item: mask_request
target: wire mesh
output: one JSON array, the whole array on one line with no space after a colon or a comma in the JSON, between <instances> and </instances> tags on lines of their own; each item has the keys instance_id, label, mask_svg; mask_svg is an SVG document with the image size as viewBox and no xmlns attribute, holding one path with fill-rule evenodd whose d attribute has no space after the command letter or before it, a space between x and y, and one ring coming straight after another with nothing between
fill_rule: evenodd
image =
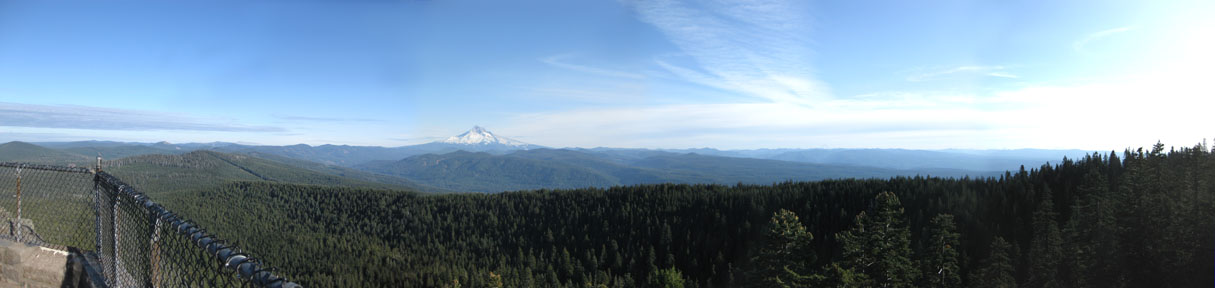
<instances>
[{"instance_id":1,"label":"wire mesh","mask_svg":"<svg viewBox=\"0 0 1215 288\"><path fill-rule=\"evenodd\" d=\"M68 246L75 247L92 247L94 226L91 187L93 183L93 177L87 169L12 163L0 163L0 238L63 249Z\"/></svg>"},{"instance_id":2,"label":"wire mesh","mask_svg":"<svg viewBox=\"0 0 1215 288\"><path fill-rule=\"evenodd\" d=\"M0 163L0 222L0 237L26 243L60 248L73 247L86 252L100 266L97 270L106 287L300 287L276 274L272 268L242 251L235 243L228 243L188 220L175 215L133 188L107 173L80 168L37 165L18 163Z\"/></svg>"}]
</instances>

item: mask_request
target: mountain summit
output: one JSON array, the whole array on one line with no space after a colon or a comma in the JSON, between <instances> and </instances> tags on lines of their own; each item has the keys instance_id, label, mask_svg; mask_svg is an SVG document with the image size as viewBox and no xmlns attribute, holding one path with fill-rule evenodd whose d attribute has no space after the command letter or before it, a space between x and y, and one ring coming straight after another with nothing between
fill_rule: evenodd
<instances>
[{"instance_id":1,"label":"mountain summit","mask_svg":"<svg viewBox=\"0 0 1215 288\"><path fill-rule=\"evenodd\" d=\"M506 137L498 136L491 132L479 126L474 126L473 128L459 135L447 138L439 143L448 144L468 145L487 146L506 146L518 149L526 149L537 148L537 146L512 139Z\"/></svg>"}]
</instances>

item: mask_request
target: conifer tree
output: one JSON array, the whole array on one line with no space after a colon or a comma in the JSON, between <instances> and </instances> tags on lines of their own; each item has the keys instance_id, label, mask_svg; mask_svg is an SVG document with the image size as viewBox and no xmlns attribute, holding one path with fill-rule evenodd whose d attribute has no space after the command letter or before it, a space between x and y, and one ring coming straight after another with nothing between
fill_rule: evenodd
<instances>
[{"instance_id":1,"label":"conifer tree","mask_svg":"<svg viewBox=\"0 0 1215 288\"><path fill-rule=\"evenodd\" d=\"M909 228L904 224L902 207L897 196L890 192L882 192L877 195L870 210L872 214L862 212L856 218L853 229L840 233L837 237L843 245L843 254L846 264L845 268L857 273L866 275L863 286L880 287L911 287L919 274L910 258Z\"/></svg>"},{"instance_id":2,"label":"conifer tree","mask_svg":"<svg viewBox=\"0 0 1215 288\"><path fill-rule=\"evenodd\" d=\"M926 245L925 270L923 274L926 287L961 287L961 282L958 250L959 238L953 216L948 214L940 214L932 219L928 233L929 237Z\"/></svg>"},{"instance_id":3,"label":"conifer tree","mask_svg":"<svg viewBox=\"0 0 1215 288\"><path fill-rule=\"evenodd\" d=\"M1011 245L1000 237L995 237L992 241L990 247L990 255L980 264L978 268L972 271L969 281L969 287L1012 288L1016 288L1017 284L1014 276L1015 270L1011 256L1013 254Z\"/></svg>"},{"instance_id":4,"label":"conifer tree","mask_svg":"<svg viewBox=\"0 0 1215 288\"><path fill-rule=\"evenodd\" d=\"M818 283L817 287L846 288L853 288L862 287L867 281L865 275L858 273L851 269L842 267L839 263L832 263L825 268L823 280Z\"/></svg>"},{"instance_id":5,"label":"conifer tree","mask_svg":"<svg viewBox=\"0 0 1215 288\"><path fill-rule=\"evenodd\" d=\"M815 261L811 243L813 237L800 222L798 216L792 211L781 209L773 214L770 220L763 244L757 256L753 258L754 271L751 276L756 279L749 284L755 287L787 287L801 285L808 281L811 276L808 268Z\"/></svg>"},{"instance_id":6,"label":"conifer tree","mask_svg":"<svg viewBox=\"0 0 1215 288\"><path fill-rule=\"evenodd\" d=\"M679 270L673 267L657 270L652 273L646 286L652 288L683 288L685 284L682 274Z\"/></svg>"},{"instance_id":7,"label":"conifer tree","mask_svg":"<svg viewBox=\"0 0 1215 288\"><path fill-rule=\"evenodd\" d=\"M1117 268L1120 259L1115 212L1120 205L1115 202L1111 194L1106 177L1096 169L1091 169L1084 177L1077 189L1081 196L1072 207L1073 214L1070 218L1064 234L1068 237L1066 256L1070 259L1075 258L1074 262L1066 264L1066 268L1074 272L1075 276L1069 276L1068 286L1079 287L1118 287L1120 277Z\"/></svg>"},{"instance_id":8,"label":"conifer tree","mask_svg":"<svg viewBox=\"0 0 1215 288\"><path fill-rule=\"evenodd\" d=\"M1053 201L1053 196L1049 187L1044 186L1041 198L1032 218L1033 236L1029 253L1030 257L1030 271L1031 275L1028 283L1030 287L1059 287L1057 273L1062 255L1061 247L1062 241L1056 218Z\"/></svg>"}]
</instances>

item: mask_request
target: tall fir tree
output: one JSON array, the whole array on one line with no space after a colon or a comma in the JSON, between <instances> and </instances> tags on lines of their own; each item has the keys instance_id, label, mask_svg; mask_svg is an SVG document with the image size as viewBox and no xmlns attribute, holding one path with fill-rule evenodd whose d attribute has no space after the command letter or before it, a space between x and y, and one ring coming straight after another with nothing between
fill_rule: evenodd
<instances>
[{"instance_id":1,"label":"tall fir tree","mask_svg":"<svg viewBox=\"0 0 1215 288\"><path fill-rule=\"evenodd\" d=\"M682 273L677 269L673 267L653 271L650 276L646 286L650 288L681 288L685 287L685 279L683 279Z\"/></svg>"},{"instance_id":2,"label":"tall fir tree","mask_svg":"<svg viewBox=\"0 0 1215 288\"><path fill-rule=\"evenodd\" d=\"M806 230L795 213L789 210L781 209L773 214L769 222L768 228L764 236L763 245L758 254L753 259L753 264L755 268L749 277L755 277L749 284L754 287L792 287L808 285L808 281L816 277L810 274L809 268L815 261L812 244L813 235Z\"/></svg>"},{"instance_id":3,"label":"tall fir tree","mask_svg":"<svg viewBox=\"0 0 1215 288\"><path fill-rule=\"evenodd\" d=\"M927 242L925 246L925 254L923 277L924 287L960 287L962 280L959 274L961 270L958 252L959 236L953 216L948 214L939 214L932 219L929 227Z\"/></svg>"},{"instance_id":4,"label":"tall fir tree","mask_svg":"<svg viewBox=\"0 0 1215 288\"><path fill-rule=\"evenodd\" d=\"M1115 215L1116 209L1121 206L1111 194L1107 177L1095 168L1088 171L1077 188L1080 198L1073 206L1072 213L1064 233L1068 239L1068 258L1075 258L1074 263L1068 263L1067 268L1075 271L1068 284L1074 287L1121 287L1123 278L1117 267L1121 259L1117 234L1118 230Z\"/></svg>"},{"instance_id":5,"label":"tall fir tree","mask_svg":"<svg viewBox=\"0 0 1215 288\"><path fill-rule=\"evenodd\" d=\"M875 198L870 210L859 214L856 218L853 229L838 234L837 238L843 245L843 255L847 270L866 275L862 286L877 287L911 287L918 276L918 271L911 262L910 232L903 219L903 209L897 196L890 192L881 192Z\"/></svg>"},{"instance_id":6,"label":"tall fir tree","mask_svg":"<svg viewBox=\"0 0 1215 288\"><path fill-rule=\"evenodd\" d=\"M845 288L856 288L865 287L867 280L866 276L851 269L843 267L838 263L831 263L825 267L823 281L820 281L816 287Z\"/></svg>"},{"instance_id":7,"label":"tall fir tree","mask_svg":"<svg viewBox=\"0 0 1215 288\"><path fill-rule=\"evenodd\" d=\"M998 288L1017 288L1017 283L1015 277L1015 269L1011 255L1014 254L1011 245L1001 237L994 237L989 248L990 253L988 257L982 261L980 265L971 272L969 279L969 287Z\"/></svg>"},{"instance_id":8,"label":"tall fir tree","mask_svg":"<svg viewBox=\"0 0 1215 288\"><path fill-rule=\"evenodd\" d=\"M1057 214L1054 209L1053 196L1049 187L1045 186L1042 189L1041 198L1032 217L1033 233L1029 254L1030 258L1030 277L1028 283L1029 287L1039 287L1048 288L1061 287L1057 279L1060 260L1062 256L1061 246L1062 242L1060 231L1056 222Z\"/></svg>"}]
</instances>

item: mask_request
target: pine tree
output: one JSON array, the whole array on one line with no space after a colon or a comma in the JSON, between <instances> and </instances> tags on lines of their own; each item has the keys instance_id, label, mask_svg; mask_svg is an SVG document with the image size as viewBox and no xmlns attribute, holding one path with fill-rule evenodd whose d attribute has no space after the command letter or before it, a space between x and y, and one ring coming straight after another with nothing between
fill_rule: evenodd
<instances>
[{"instance_id":1,"label":"pine tree","mask_svg":"<svg viewBox=\"0 0 1215 288\"><path fill-rule=\"evenodd\" d=\"M808 268L815 261L811 243L813 237L800 222L798 216L790 210L781 209L773 214L768 226L763 245L758 254L753 259L754 268L750 276L756 279L749 284L755 287L788 287L804 284L811 276Z\"/></svg>"},{"instance_id":2,"label":"pine tree","mask_svg":"<svg viewBox=\"0 0 1215 288\"><path fill-rule=\"evenodd\" d=\"M503 279L500 274L497 274L493 272L489 272L486 281L486 286L484 287L491 288L500 288L504 287Z\"/></svg>"},{"instance_id":3,"label":"pine tree","mask_svg":"<svg viewBox=\"0 0 1215 288\"><path fill-rule=\"evenodd\" d=\"M1091 243L1083 241L1087 235L1075 212L1079 212L1081 200L1074 200L1072 209L1073 215L1065 223L1061 231L1063 241L1060 249L1063 257L1060 261L1059 270L1057 279L1060 286L1065 287L1080 288L1089 287L1087 280L1083 275L1089 269L1087 266L1090 262Z\"/></svg>"},{"instance_id":4,"label":"pine tree","mask_svg":"<svg viewBox=\"0 0 1215 288\"><path fill-rule=\"evenodd\" d=\"M1077 190L1081 196L1072 207L1073 214L1064 230L1067 241L1066 259L1072 261L1064 267L1076 274L1069 277L1068 287L1119 287L1121 277L1116 269L1120 259L1115 212L1120 205L1115 202L1110 192L1107 178L1095 168L1087 172Z\"/></svg>"},{"instance_id":5,"label":"pine tree","mask_svg":"<svg viewBox=\"0 0 1215 288\"><path fill-rule=\"evenodd\" d=\"M1057 276L1062 253L1061 249L1062 241L1056 218L1057 214L1054 211L1053 196L1049 187L1043 187L1043 192L1037 208L1032 216L1033 234L1030 250L1030 268L1031 275L1027 285L1031 287L1059 287Z\"/></svg>"},{"instance_id":6,"label":"pine tree","mask_svg":"<svg viewBox=\"0 0 1215 288\"><path fill-rule=\"evenodd\" d=\"M1012 251L1010 244L1000 237L995 237L992 241L990 247L990 255L980 264L978 268L972 271L969 282L969 287L1011 288L1017 288L1016 280L1014 276L1015 271L1013 266Z\"/></svg>"},{"instance_id":7,"label":"pine tree","mask_svg":"<svg viewBox=\"0 0 1215 288\"><path fill-rule=\"evenodd\" d=\"M961 287L961 281L958 252L959 238L953 216L946 214L940 214L932 219L928 233L928 239L924 273L925 287Z\"/></svg>"},{"instance_id":8,"label":"pine tree","mask_svg":"<svg viewBox=\"0 0 1215 288\"><path fill-rule=\"evenodd\" d=\"M866 276L848 268L841 267L839 263L832 263L826 267L825 272L824 279L818 283L817 287L846 288L857 288L862 287L867 280Z\"/></svg>"},{"instance_id":9,"label":"pine tree","mask_svg":"<svg viewBox=\"0 0 1215 288\"><path fill-rule=\"evenodd\" d=\"M663 269L652 272L646 286L653 288L684 288L685 281L680 271L673 267Z\"/></svg>"},{"instance_id":10,"label":"pine tree","mask_svg":"<svg viewBox=\"0 0 1215 288\"><path fill-rule=\"evenodd\" d=\"M877 195L871 208L872 216L863 211L856 217L854 229L840 233L837 237L843 245L843 254L846 264L845 268L854 272L867 275L863 286L890 287L911 287L919 274L912 263L909 237L910 233L903 220L903 210L897 196L890 192L882 192Z\"/></svg>"}]
</instances>

